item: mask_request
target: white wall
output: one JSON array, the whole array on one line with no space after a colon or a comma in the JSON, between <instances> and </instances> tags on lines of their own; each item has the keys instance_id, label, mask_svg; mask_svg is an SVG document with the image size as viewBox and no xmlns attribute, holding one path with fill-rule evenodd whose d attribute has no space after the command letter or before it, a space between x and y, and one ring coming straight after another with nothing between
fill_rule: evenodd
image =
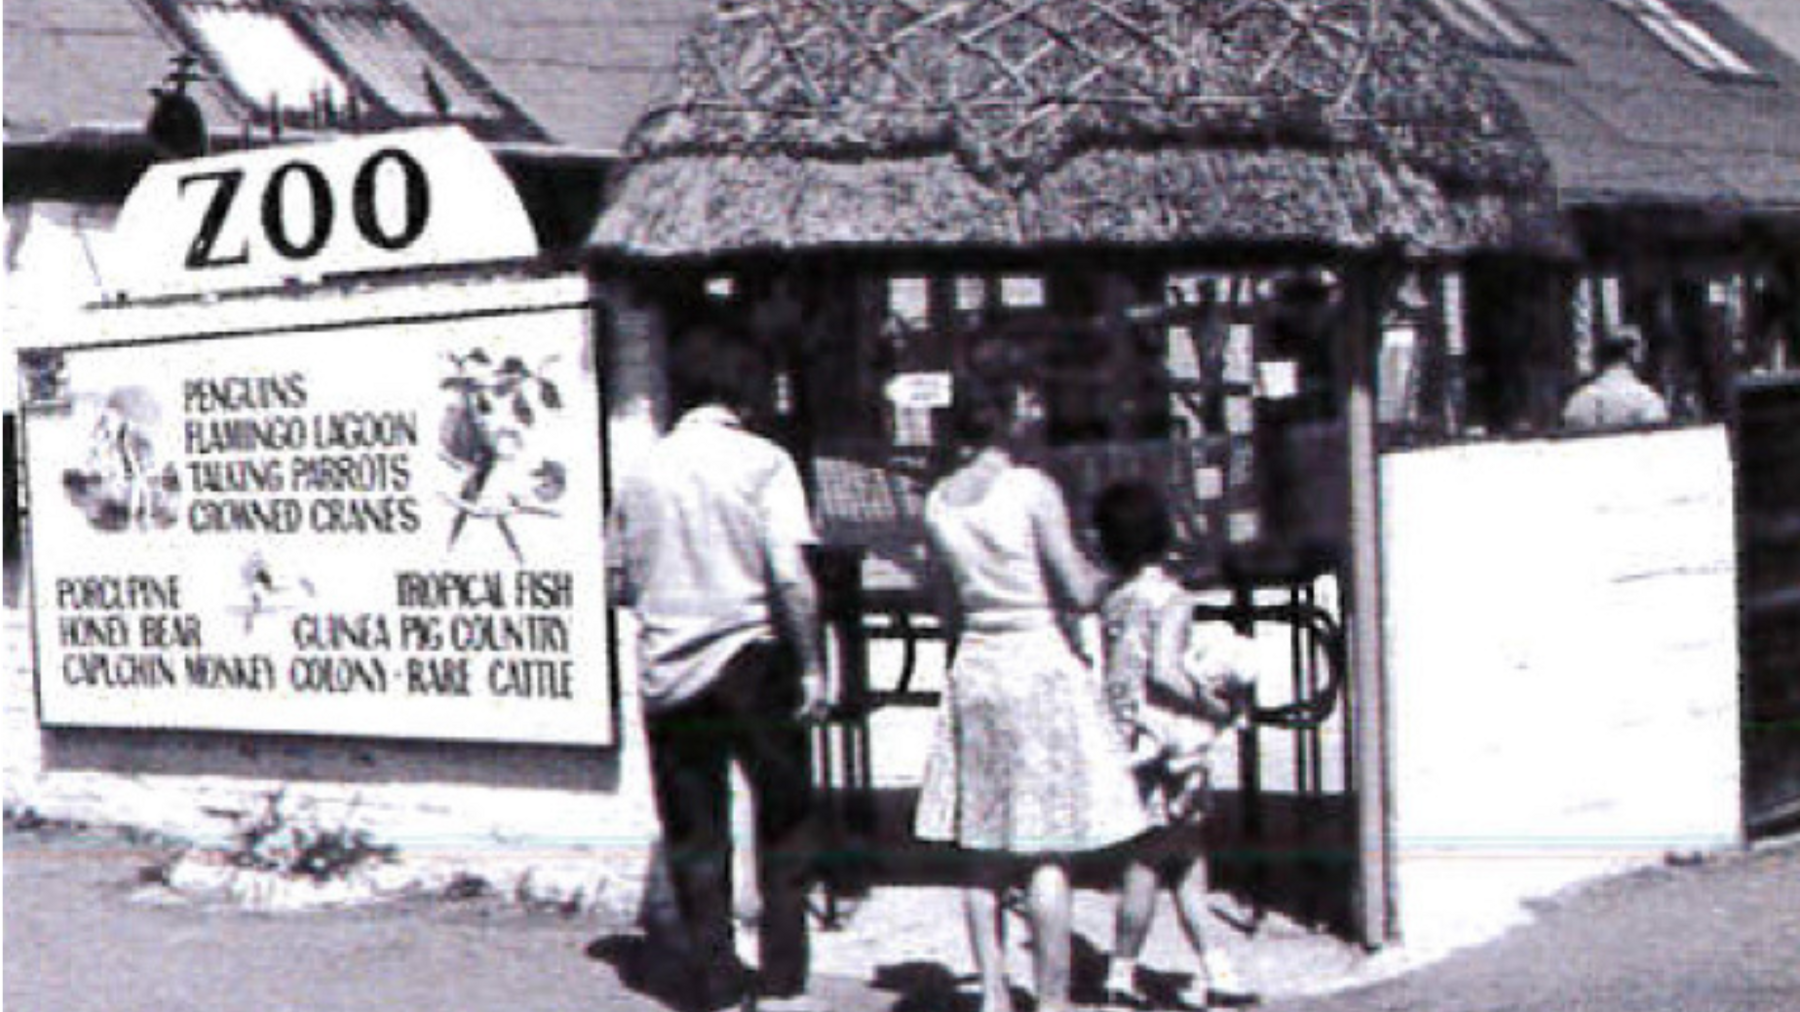
<instances>
[{"instance_id":1,"label":"white wall","mask_svg":"<svg viewBox=\"0 0 1800 1012\"><path fill-rule=\"evenodd\" d=\"M1732 469L1726 432L1711 428L1554 441L1464 446L1388 456L1383 463L1386 629L1392 708L1392 791L1400 930L1410 945L1453 944L1522 914L1518 903L1598 873L1663 859L1665 854L1731 846L1740 840L1738 675Z\"/></svg>"},{"instance_id":2,"label":"white wall","mask_svg":"<svg viewBox=\"0 0 1800 1012\"><path fill-rule=\"evenodd\" d=\"M7 352L0 367L0 402L10 413L17 405L17 382L13 352L18 348L53 342L77 329L81 305L101 297L108 266L114 256L114 227L118 210L117 206L55 202L19 202L6 204L4 221L5 277L3 297Z\"/></svg>"}]
</instances>

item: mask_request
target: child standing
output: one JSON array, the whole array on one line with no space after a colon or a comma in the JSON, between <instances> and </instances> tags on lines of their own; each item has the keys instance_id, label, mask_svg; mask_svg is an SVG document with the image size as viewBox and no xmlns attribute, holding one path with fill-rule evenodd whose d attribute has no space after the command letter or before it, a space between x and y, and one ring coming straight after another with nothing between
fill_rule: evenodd
<instances>
[{"instance_id":1,"label":"child standing","mask_svg":"<svg viewBox=\"0 0 1800 1012\"><path fill-rule=\"evenodd\" d=\"M1134 977L1154 914L1159 874L1167 876L1182 926L1202 965L1191 992L1199 1002L1250 1003L1256 996L1241 986L1221 947L1208 941L1217 928L1208 908L1208 870L1202 848L1202 826L1208 799L1208 756L1215 742L1247 716L1253 685L1242 638L1230 633L1203 639L1193 631L1187 594L1162 564L1173 537L1166 503L1155 489L1138 481L1109 485L1096 500L1094 514L1101 550L1120 582L1103 603L1106 693L1115 723L1132 755L1146 809L1155 828L1132 851L1125 870L1106 985L1109 1000L1144 1005Z\"/></svg>"}]
</instances>

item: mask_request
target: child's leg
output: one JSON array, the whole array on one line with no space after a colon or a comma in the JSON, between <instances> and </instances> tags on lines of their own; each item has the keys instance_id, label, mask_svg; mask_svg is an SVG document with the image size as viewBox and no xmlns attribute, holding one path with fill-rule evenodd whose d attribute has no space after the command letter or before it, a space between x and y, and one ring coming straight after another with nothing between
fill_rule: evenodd
<instances>
[{"instance_id":1,"label":"child's leg","mask_svg":"<svg viewBox=\"0 0 1800 1012\"><path fill-rule=\"evenodd\" d=\"M1158 876L1153 867L1144 861L1133 860L1128 863L1124 873L1115 927L1114 956L1135 961L1141 955L1154 917Z\"/></svg>"},{"instance_id":2,"label":"child's leg","mask_svg":"<svg viewBox=\"0 0 1800 1012\"><path fill-rule=\"evenodd\" d=\"M1175 871L1174 896L1180 922L1204 970L1196 984L1204 984L1207 989L1226 997L1253 997L1253 993L1242 985L1220 942L1221 926L1210 910L1208 869L1204 855L1196 855Z\"/></svg>"},{"instance_id":3,"label":"child's leg","mask_svg":"<svg viewBox=\"0 0 1800 1012\"><path fill-rule=\"evenodd\" d=\"M1209 906L1209 881L1206 861L1202 855L1184 860L1183 864L1175 869L1173 893L1179 920L1195 952L1203 957L1218 947L1212 944L1216 927Z\"/></svg>"},{"instance_id":4,"label":"child's leg","mask_svg":"<svg viewBox=\"0 0 1800 1012\"><path fill-rule=\"evenodd\" d=\"M1154 917L1158 876L1153 867L1145 861L1134 859L1128 862L1123 875L1115 923L1115 939L1106 982L1106 990L1124 995L1135 994L1134 974Z\"/></svg>"}]
</instances>

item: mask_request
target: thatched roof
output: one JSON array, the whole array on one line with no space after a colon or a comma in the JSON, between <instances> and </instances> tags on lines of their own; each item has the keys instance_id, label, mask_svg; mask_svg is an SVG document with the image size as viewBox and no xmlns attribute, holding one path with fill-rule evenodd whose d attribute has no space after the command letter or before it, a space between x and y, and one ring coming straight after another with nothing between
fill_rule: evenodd
<instances>
[{"instance_id":1,"label":"thatched roof","mask_svg":"<svg viewBox=\"0 0 1800 1012\"><path fill-rule=\"evenodd\" d=\"M590 238L593 247L644 256L704 256L735 252L854 246L1034 246L1042 244L1302 243L1361 248L1395 237L1419 253L1545 245L1557 233L1546 164L1513 105L1418 0L737 0L713 13L680 47L676 90L642 117L628 144L629 170Z\"/></svg>"}]
</instances>

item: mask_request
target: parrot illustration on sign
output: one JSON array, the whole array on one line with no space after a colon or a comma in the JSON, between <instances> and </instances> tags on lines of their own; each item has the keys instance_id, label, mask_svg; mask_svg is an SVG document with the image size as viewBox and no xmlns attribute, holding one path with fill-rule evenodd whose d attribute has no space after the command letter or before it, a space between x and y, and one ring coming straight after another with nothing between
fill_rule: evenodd
<instances>
[{"instance_id":1,"label":"parrot illustration on sign","mask_svg":"<svg viewBox=\"0 0 1800 1012\"><path fill-rule=\"evenodd\" d=\"M457 497L445 497L456 512L450 528L448 547L455 548L471 519L493 523L517 562L525 561L513 523L520 516L557 516L551 505L562 497L567 485L567 468L560 460L533 454L532 437L542 412L560 411L564 403L559 387L544 374L556 358L547 359L534 368L515 355L496 361L479 346L464 354L446 356L455 370L440 385L452 395L440 429L441 456L464 475Z\"/></svg>"}]
</instances>

